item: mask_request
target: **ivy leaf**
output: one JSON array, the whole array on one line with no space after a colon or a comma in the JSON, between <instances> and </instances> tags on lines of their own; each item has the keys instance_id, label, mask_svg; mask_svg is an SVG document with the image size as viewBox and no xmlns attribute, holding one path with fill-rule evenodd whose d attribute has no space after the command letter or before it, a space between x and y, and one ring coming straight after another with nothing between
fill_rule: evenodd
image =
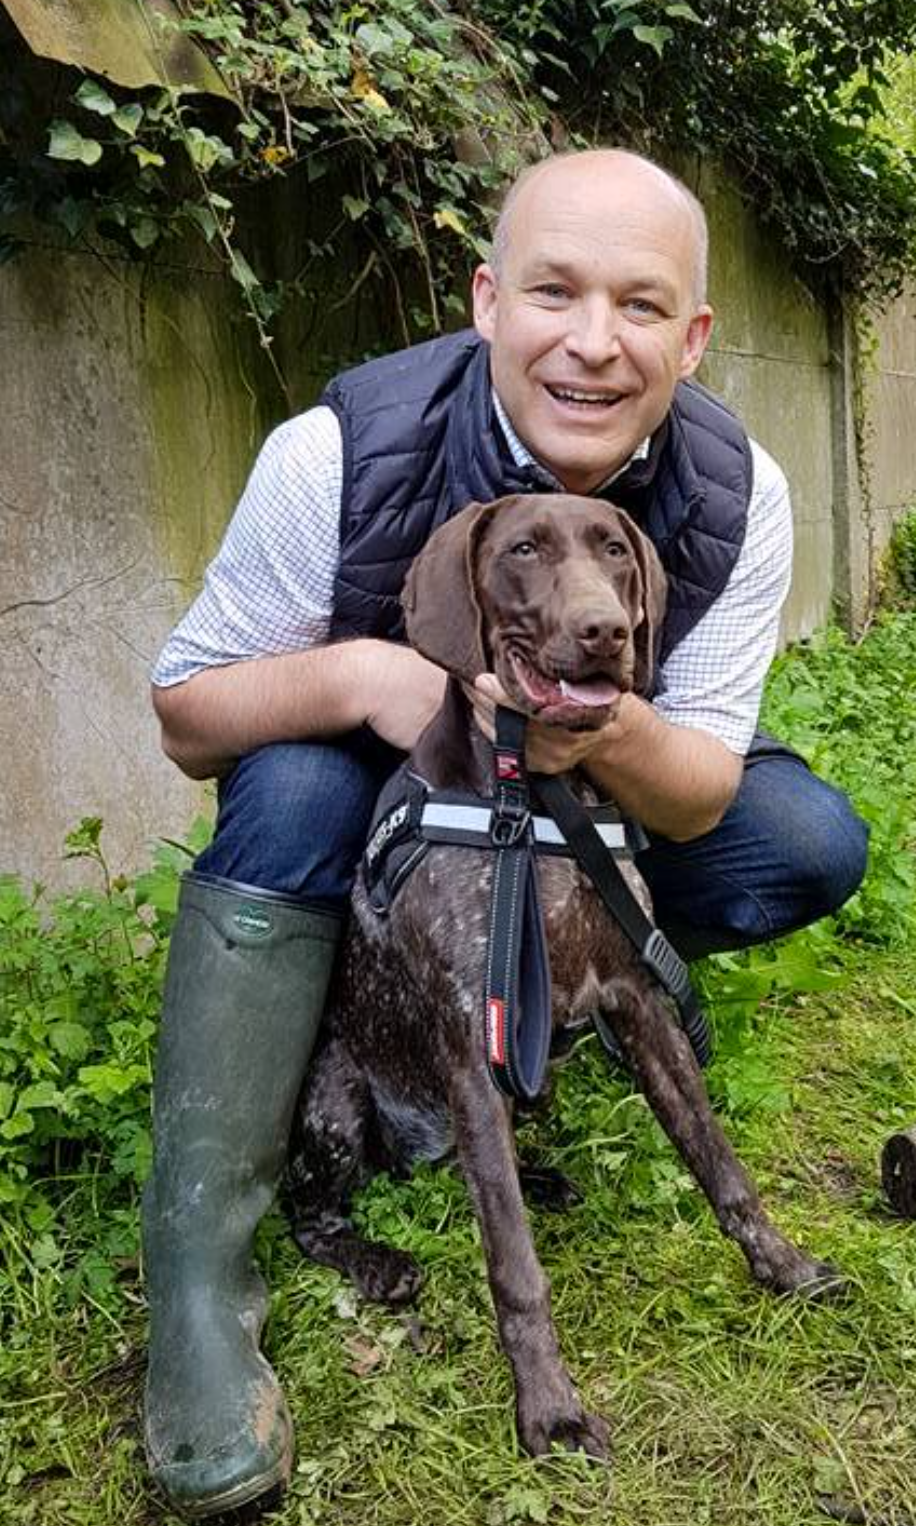
<instances>
[{"instance_id":1,"label":"ivy leaf","mask_svg":"<svg viewBox=\"0 0 916 1526\"><path fill-rule=\"evenodd\" d=\"M209 206L186 202L184 208L185 213L196 223L203 233L208 243L212 241L218 229L217 219ZM165 882L168 910L174 910L174 884L171 875ZM151 875L143 878L144 886L153 879ZM155 906L159 904L151 894L148 898Z\"/></svg>"},{"instance_id":2,"label":"ivy leaf","mask_svg":"<svg viewBox=\"0 0 916 1526\"><path fill-rule=\"evenodd\" d=\"M351 84L351 90L353 95L377 111L386 112L391 109L389 103L381 93L376 89L371 75L360 65L355 70Z\"/></svg>"},{"instance_id":3,"label":"ivy leaf","mask_svg":"<svg viewBox=\"0 0 916 1526\"><path fill-rule=\"evenodd\" d=\"M150 150L139 144L131 144L130 151L137 159L142 169L149 166L162 167L166 164L164 157L157 152Z\"/></svg>"},{"instance_id":4,"label":"ivy leaf","mask_svg":"<svg viewBox=\"0 0 916 1526\"><path fill-rule=\"evenodd\" d=\"M132 103L124 106L115 112L112 118L113 123L119 130L132 137L135 135L144 115L143 107L136 103Z\"/></svg>"},{"instance_id":5,"label":"ivy leaf","mask_svg":"<svg viewBox=\"0 0 916 1526\"><path fill-rule=\"evenodd\" d=\"M364 216L369 209L369 202L361 198L356 198L345 194L342 199L342 205L349 218L354 221L358 220Z\"/></svg>"},{"instance_id":6,"label":"ivy leaf","mask_svg":"<svg viewBox=\"0 0 916 1526\"><path fill-rule=\"evenodd\" d=\"M49 157L70 162L80 162L88 166L94 165L101 159L103 151L102 145L97 140L83 137L70 122L57 118L50 125L50 140L47 152Z\"/></svg>"},{"instance_id":7,"label":"ivy leaf","mask_svg":"<svg viewBox=\"0 0 916 1526\"><path fill-rule=\"evenodd\" d=\"M672 29L666 26L650 27L638 25L633 28L633 36L639 41L651 46L657 53L660 58L663 53L664 47L674 34Z\"/></svg>"},{"instance_id":8,"label":"ivy leaf","mask_svg":"<svg viewBox=\"0 0 916 1526\"><path fill-rule=\"evenodd\" d=\"M219 137L207 134L197 127L190 127L187 132L185 144L188 153L194 164L205 173L214 167L217 163L226 164L234 162L233 150Z\"/></svg>"},{"instance_id":9,"label":"ivy leaf","mask_svg":"<svg viewBox=\"0 0 916 1526\"><path fill-rule=\"evenodd\" d=\"M80 86L74 97L75 102L85 109L105 117L114 115L117 111L117 104L100 84L95 79L87 78Z\"/></svg>"},{"instance_id":10,"label":"ivy leaf","mask_svg":"<svg viewBox=\"0 0 916 1526\"><path fill-rule=\"evenodd\" d=\"M682 18L697 23L701 23L701 19L688 3L684 3L684 0L676 0L676 3L669 4L665 5L665 14L671 17L675 17Z\"/></svg>"},{"instance_id":11,"label":"ivy leaf","mask_svg":"<svg viewBox=\"0 0 916 1526\"><path fill-rule=\"evenodd\" d=\"M231 255L231 275L247 293L259 285L258 279L243 253L237 249L233 249Z\"/></svg>"},{"instance_id":12,"label":"ivy leaf","mask_svg":"<svg viewBox=\"0 0 916 1526\"><path fill-rule=\"evenodd\" d=\"M462 219L456 210L450 207L441 207L434 213L434 222L436 227L441 229L446 228L456 233L462 237L467 237L468 231Z\"/></svg>"},{"instance_id":13,"label":"ivy leaf","mask_svg":"<svg viewBox=\"0 0 916 1526\"><path fill-rule=\"evenodd\" d=\"M66 197L55 206L55 215L57 219L64 227L71 238L75 238L83 231L90 219L91 213L91 207L88 202L78 200L72 197Z\"/></svg>"},{"instance_id":14,"label":"ivy leaf","mask_svg":"<svg viewBox=\"0 0 916 1526\"><path fill-rule=\"evenodd\" d=\"M152 218L148 216L141 216L132 220L129 227L130 236L136 245L141 249L146 249L150 247L159 239L161 230L159 224Z\"/></svg>"}]
</instances>

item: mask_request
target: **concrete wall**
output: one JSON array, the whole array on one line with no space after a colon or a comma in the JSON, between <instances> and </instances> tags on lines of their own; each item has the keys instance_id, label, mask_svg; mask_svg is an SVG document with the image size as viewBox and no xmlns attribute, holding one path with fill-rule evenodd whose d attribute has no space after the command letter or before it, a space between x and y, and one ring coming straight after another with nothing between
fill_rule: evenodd
<instances>
[{"instance_id":1,"label":"concrete wall","mask_svg":"<svg viewBox=\"0 0 916 1526\"><path fill-rule=\"evenodd\" d=\"M300 303L278 345L291 381L291 403L281 398L227 281L176 256L149 273L125 262L36 249L0 272L0 534L0 674L4 697L0 728L5 783L0 798L0 870L59 884L85 879L85 866L61 863L62 837L84 815L102 815L109 858L117 870L133 870L147 860L151 839L181 833L203 797L162 759L147 696L147 668L175 619L191 599L270 422L313 396L323 375L375 342L399 343L398 327L369 283L347 302L355 271L338 270L339 288L310 307ZM916 305L911 297L879 322L879 344L866 374L865 488L860 480L850 325L817 306L731 188L703 174L698 186L709 207L714 253L710 291L720 319L702 377L742 414L753 434L781 461L792 482L798 546L797 568L785 624L786 637L807 634L826 619L838 593L860 617L873 583L871 568L894 516L916 501ZM264 235L319 216L303 194L263 220Z\"/></svg>"},{"instance_id":2,"label":"concrete wall","mask_svg":"<svg viewBox=\"0 0 916 1526\"><path fill-rule=\"evenodd\" d=\"M152 836L180 833L200 802L200 793L161 758L145 675L167 629L189 601L264 430L264 399L270 392L244 330L232 320L223 281L199 271L144 277L136 266L36 250L0 273L0 428L2 555L0 581L3 788L0 794L0 872L14 871L55 884L85 878L85 866L61 867L63 834L85 813L105 817L107 849L116 868L143 863Z\"/></svg>"},{"instance_id":3,"label":"concrete wall","mask_svg":"<svg viewBox=\"0 0 916 1526\"><path fill-rule=\"evenodd\" d=\"M827 313L792 274L771 235L764 232L733 187L706 172L696 188L707 209L710 227L710 299L718 318L700 377L739 413L753 436L780 462L791 484L795 529L795 571L783 622L783 639L807 635L829 616L833 589L833 498L831 357Z\"/></svg>"},{"instance_id":4,"label":"concrete wall","mask_svg":"<svg viewBox=\"0 0 916 1526\"><path fill-rule=\"evenodd\" d=\"M861 437L863 485L868 506L860 529L865 545L861 559L869 574L863 602L875 594L875 576L896 518L916 506L916 289L910 289L893 308L875 321L872 333L866 324L862 338L860 364L863 400Z\"/></svg>"}]
</instances>

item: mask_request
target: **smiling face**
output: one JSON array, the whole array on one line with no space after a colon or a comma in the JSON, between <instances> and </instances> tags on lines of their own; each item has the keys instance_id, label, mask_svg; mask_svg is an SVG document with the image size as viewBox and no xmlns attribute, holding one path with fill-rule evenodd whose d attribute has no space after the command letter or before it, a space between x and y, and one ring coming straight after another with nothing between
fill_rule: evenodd
<instances>
[{"instance_id":1,"label":"smiling face","mask_svg":"<svg viewBox=\"0 0 916 1526\"><path fill-rule=\"evenodd\" d=\"M659 170L641 160L609 150L589 152L549 161L521 186L510 211L506 248L498 272L490 265L479 266L474 279L475 327L491 347L491 379L520 439L570 492L588 494L605 482L666 417L677 382L693 373L703 356L712 322L711 308L696 301L697 227L684 193Z\"/></svg>"},{"instance_id":2,"label":"smiling face","mask_svg":"<svg viewBox=\"0 0 916 1526\"><path fill-rule=\"evenodd\" d=\"M507 695L522 712L544 723L578 730L597 729L614 714L622 693L633 689L638 679L637 638L660 621L664 594L660 567L654 578L647 566L656 553L624 512L602 501L555 495L533 495L505 500L492 516L480 522L474 561L474 578L489 662Z\"/></svg>"}]
</instances>

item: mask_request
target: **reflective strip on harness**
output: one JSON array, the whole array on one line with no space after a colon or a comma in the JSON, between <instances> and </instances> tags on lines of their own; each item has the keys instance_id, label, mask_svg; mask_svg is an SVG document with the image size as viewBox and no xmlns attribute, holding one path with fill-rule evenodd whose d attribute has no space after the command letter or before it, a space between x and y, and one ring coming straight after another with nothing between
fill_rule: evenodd
<instances>
[{"instance_id":1,"label":"reflective strip on harness","mask_svg":"<svg viewBox=\"0 0 916 1526\"><path fill-rule=\"evenodd\" d=\"M420 821L420 829L425 835L426 829L440 829L460 833L467 839L478 836L489 845L493 810L484 806L446 804L433 802L424 805ZM566 848L566 841L558 825L549 817L534 815L531 819L535 844ZM595 822L596 828L605 846L611 849L623 850L628 846L624 825L619 821Z\"/></svg>"}]
</instances>

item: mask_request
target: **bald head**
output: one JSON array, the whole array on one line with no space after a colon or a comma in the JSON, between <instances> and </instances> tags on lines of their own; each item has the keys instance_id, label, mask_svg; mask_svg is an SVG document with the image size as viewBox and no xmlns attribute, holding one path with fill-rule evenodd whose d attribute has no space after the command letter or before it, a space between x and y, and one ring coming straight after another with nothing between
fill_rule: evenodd
<instances>
[{"instance_id":1,"label":"bald head","mask_svg":"<svg viewBox=\"0 0 916 1526\"><path fill-rule=\"evenodd\" d=\"M504 200L494 232L490 264L498 279L505 268L516 224L524 219L526 204L535 197L550 196L554 184L559 188L578 181L619 193L622 199L630 194L657 200L659 208L682 214L689 227L692 264L692 295L697 307L706 301L708 234L705 212L697 197L675 176L651 160L628 150L614 148L564 153L551 156L524 170L510 188Z\"/></svg>"}]
</instances>

